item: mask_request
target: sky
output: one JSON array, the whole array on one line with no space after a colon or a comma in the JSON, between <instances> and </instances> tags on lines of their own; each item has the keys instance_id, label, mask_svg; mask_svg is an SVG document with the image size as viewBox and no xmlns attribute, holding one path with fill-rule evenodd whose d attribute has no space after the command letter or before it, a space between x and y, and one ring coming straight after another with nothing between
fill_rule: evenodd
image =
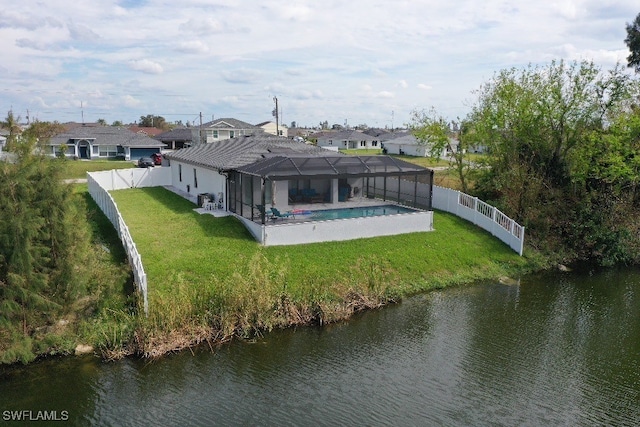
<instances>
[{"instance_id":1,"label":"sky","mask_svg":"<svg viewBox=\"0 0 640 427\"><path fill-rule=\"evenodd\" d=\"M548 63L554 60L591 61L606 70L627 62L626 27L640 11L635 1L587 0L457 0L347 0L196 0L162 1L128 0L116 1L22 0L0 9L0 39L2 47L0 66L0 116L11 110L23 120L94 122L100 119L131 123L148 114L163 116L167 121L196 124L228 116L254 124L271 120L277 97L281 123L315 127L321 122L351 126L398 127L409 122L412 111L433 109L449 120L466 117L481 85L502 69Z\"/></svg>"}]
</instances>

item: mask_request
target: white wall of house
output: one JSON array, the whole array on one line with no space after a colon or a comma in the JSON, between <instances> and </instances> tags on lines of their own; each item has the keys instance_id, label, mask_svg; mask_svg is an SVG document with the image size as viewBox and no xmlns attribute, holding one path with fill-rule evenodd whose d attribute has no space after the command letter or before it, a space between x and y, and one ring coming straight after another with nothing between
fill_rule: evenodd
<instances>
[{"instance_id":1,"label":"white wall of house","mask_svg":"<svg viewBox=\"0 0 640 427\"><path fill-rule=\"evenodd\" d=\"M274 122L269 122L265 124L260 126L263 129L265 133L273 135L278 135L282 136L287 135L287 131L286 127L282 124L276 125L276 123Z\"/></svg>"},{"instance_id":2,"label":"white wall of house","mask_svg":"<svg viewBox=\"0 0 640 427\"><path fill-rule=\"evenodd\" d=\"M373 149L380 148L380 143L376 139L375 141L369 140L338 140L330 138L318 138L317 145L320 147L335 149Z\"/></svg>"},{"instance_id":3,"label":"white wall of house","mask_svg":"<svg viewBox=\"0 0 640 427\"><path fill-rule=\"evenodd\" d=\"M173 160L171 162L171 184L172 186L195 196L201 193L210 193L215 195L217 201L218 193L223 193L223 200L226 200L226 177L213 170Z\"/></svg>"},{"instance_id":4,"label":"white wall of house","mask_svg":"<svg viewBox=\"0 0 640 427\"><path fill-rule=\"evenodd\" d=\"M392 142L385 142L384 146L387 150L387 154L394 154L398 155L402 154L411 156L424 157L428 155L427 150L427 146L423 145L405 143L403 144L394 143Z\"/></svg>"}]
</instances>

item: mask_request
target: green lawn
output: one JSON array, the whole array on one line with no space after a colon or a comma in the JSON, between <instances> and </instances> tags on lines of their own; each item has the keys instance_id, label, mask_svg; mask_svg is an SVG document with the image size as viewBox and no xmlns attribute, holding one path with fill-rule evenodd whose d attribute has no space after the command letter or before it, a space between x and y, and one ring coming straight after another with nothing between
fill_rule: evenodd
<instances>
[{"instance_id":1,"label":"green lawn","mask_svg":"<svg viewBox=\"0 0 640 427\"><path fill-rule=\"evenodd\" d=\"M86 178L86 173L90 172L117 169L120 169L136 167L136 165L133 161L115 160L72 160L68 159L64 161L64 171L65 169L64 178L67 179L79 179Z\"/></svg>"},{"instance_id":2,"label":"green lawn","mask_svg":"<svg viewBox=\"0 0 640 427\"><path fill-rule=\"evenodd\" d=\"M112 192L141 254L148 277L150 293L171 292L174 273L179 273L183 279L197 287L206 287L211 281L222 280L243 269L257 253L262 253L270 263L281 265L284 269L284 279L290 291L296 294L306 294L305 284L328 286L362 273L363 264L377 264L385 267L393 281L395 291L401 295L448 283L499 276L526 266L527 260L519 256L504 244L473 225L446 213L436 212L434 222L436 231L347 241L288 246L262 247L255 241L238 220L232 217L219 218L196 213L194 204L162 188L147 188L116 191Z\"/></svg>"}]
</instances>

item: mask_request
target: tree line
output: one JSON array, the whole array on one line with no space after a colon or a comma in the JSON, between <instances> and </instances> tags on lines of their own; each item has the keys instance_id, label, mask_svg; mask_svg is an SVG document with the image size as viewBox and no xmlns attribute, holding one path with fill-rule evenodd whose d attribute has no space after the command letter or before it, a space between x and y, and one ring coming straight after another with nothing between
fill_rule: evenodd
<instances>
[{"instance_id":1,"label":"tree line","mask_svg":"<svg viewBox=\"0 0 640 427\"><path fill-rule=\"evenodd\" d=\"M464 189L493 204L526 227L529 245L567 260L586 260L605 265L640 262L640 225L637 220L640 209L640 88L638 82L620 66L606 71L587 61L578 62L553 61L547 65L501 70L475 92L476 98L469 114L462 120L458 131L459 149L453 156ZM413 113L412 130L421 141L429 141L435 153L449 141L450 131L446 120L434 110ZM468 153L479 148L487 154L470 163Z\"/></svg>"}]
</instances>

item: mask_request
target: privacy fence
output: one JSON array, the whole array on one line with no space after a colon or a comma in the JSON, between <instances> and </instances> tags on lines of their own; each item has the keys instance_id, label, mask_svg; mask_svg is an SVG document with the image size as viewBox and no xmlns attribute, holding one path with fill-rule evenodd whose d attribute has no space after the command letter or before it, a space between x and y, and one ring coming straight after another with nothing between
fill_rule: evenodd
<instances>
[{"instance_id":1,"label":"privacy fence","mask_svg":"<svg viewBox=\"0 0 640 427\"><path fill-rule=\"evenodd\" d=\"M113 225L126 251L129 262L132 268L137 289L142 294L145 314L148 314L148 302L147 277L143 267L142 260L137 248L112 196L108 191L120 189L148 187L170 185L171 177L169 168L150 168L140 169L132 168L126 169L87 173L87 177L89 192L94 200Z\"/></svg>"},{"instance_id":2,"label":"privacy fence","mask_svg":"<svg viewBox=\"0 0 640 427\"><path fill-rule=\"evenodd\" d=\"M523 254L525 227L523 227L494 207L477 198L458 191L433 185L433 208L452 213L475 224L488 231L493 235L505 243L520 255Z\"/></svg>"}]
</instances>

